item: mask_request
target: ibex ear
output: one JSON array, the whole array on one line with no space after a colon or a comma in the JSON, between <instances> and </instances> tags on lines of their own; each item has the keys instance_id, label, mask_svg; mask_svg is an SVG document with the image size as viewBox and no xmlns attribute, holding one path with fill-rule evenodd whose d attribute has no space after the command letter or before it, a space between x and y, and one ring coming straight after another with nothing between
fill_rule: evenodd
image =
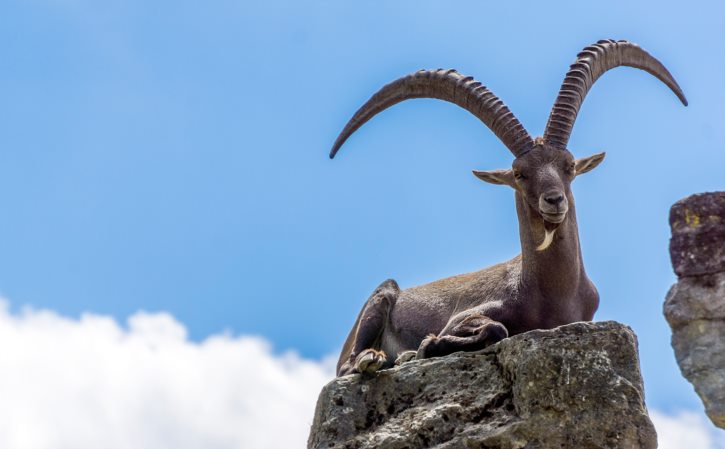
<instances>
[{"instance_id":1,"label":"ibex ear","mask_svg":"<svg viewBox=\"0 0 725 449\"><path fill-rule=\"evenodd\" d=\"M579 159L575 161L575 172L577 176L590 171L596 167L604 160L606 153L602 152L583 158Z\"/></svg>"},{"instance_id":2,"label":"ibex ear","mask_svg":"<svg viewBox=\"0 0 725 449\"><path fill-rule=\"evenodd\" d=\"M515 182L512 169L501 170L483 171L473 170L473 174L480 179L486 182L493 184L508 185L514 188Z\"/></svg>"}]
</instances>

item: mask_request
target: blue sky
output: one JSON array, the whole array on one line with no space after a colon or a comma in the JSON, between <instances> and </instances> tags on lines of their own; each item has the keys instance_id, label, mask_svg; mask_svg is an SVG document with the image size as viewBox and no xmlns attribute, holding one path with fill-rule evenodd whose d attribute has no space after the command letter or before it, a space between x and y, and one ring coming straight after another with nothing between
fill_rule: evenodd
<instances>
[{"instance_id":1,"label":"blue sky","mask_svg":"<svg viewBox=\"0 0 725 449\"><path fill-rule=\"evenodd\" d=\"M689 385L679 374L669 342L669 330L661 312L664 295L675 280L667 254L669 205L692 193L723 189L725 76L725 11L719 2L609 2L605 8L564 1L477 3L403 2L173 1L7 0L0 5L0 201L0 292L15 312L25 305L76 318L86 311L123 320L140 310L169 313L186 326L193 342L221 332L265 337L277 354L291 349L312 360L337 352L365 298L383 280L392 276L404 287L482 268L520 252L512 192L508 188L483 184L469 170L509 168L512 156L490 131L466 111L438 100L412 100L390 109L357 131L333 162L326 157L331 144L352 113L383 84L420 68L454 68L483 82L507 104L533 136L541 134L565 72L579 50L601 38L629 39L647 49L670 69L691 103L686 109L662 83L642 71L621 67L602 76L586 99L568 146L578 158L604 150L609 155L600 167L573 183L585 265L602 298L596 320L616 319L633 327L639 336L648 406L667 413L703 408Z\"/></svg>"}]
</instances>

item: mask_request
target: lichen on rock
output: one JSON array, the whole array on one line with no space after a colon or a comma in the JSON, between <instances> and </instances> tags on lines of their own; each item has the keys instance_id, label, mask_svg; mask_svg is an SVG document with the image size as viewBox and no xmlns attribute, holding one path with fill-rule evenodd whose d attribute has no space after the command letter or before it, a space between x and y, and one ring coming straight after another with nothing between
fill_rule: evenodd
<instances>
[{"instance_id":1,"label":"lichen on rock","mask_svg":"<svg viewBox=\"0 0 725 449\"><path fill-rule=\"evenodd\" d=\"M320 393L308 448L490 448L656 448L656 434L645 407L638 358L636 337L629 327L613 322L587 323L570 324L551 330L537 330L514 336L475 353L457 353L450 356L413 361L371 376L351 375L334 379Z\"/></svg>"},{"instance_id":2,"label":"lichen on rock","mask_svg":"<svg viewBox=\"0 0 725 449\"><path fill-rule=\"evenodd\" d=\"M670 254L674 270L678 277L698 276L718 273L725 271L725 192L713 192L692 195L674 204L671 209L669 220L672 232L670 243Z\"/></svg>"}]
</instances>

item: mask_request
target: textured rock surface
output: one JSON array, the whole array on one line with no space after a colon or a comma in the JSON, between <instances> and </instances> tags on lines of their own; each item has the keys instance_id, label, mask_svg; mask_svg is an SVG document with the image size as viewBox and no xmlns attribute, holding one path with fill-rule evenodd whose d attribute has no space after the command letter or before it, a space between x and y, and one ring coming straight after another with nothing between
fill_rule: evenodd
<instances>
[{"instance_id":1,"label":"textured rock surface","mask_svg":"<svg viewBox=\"0 0 725 449\"><path fill-rule=\"evenodd\" d=\"M725 191L694 195L678 202L673 206L670 215L672 234L670 249L673 266L680 279L670 290L665 301L664 312L673 332L672 343L677 361L684 376L692 383L703 402L708 415L715 425L725 429Z\"/></svg>"},{"instance_id":2,"label":"textured rock surface","mask_svg":"<svg viewBox=\"0 0 725 449\"><path fill-rule=\"evenodd\" d=\"M311 434L308 443L308 448L502 448L656 448L656 434L645 408L638 359L636 337L628 327L614 322L576 323L545 331L533 331L506 339L480 352L455 354L445 357L413 361L370 377L351 375L335 379L325 387L319 397Z\"/></svg>"},{"instance_id":3,"label":"textured rock surface","mask_svg":"<svg viewBox=\"0 0 725 449\"><path fill-rule=\"evenodd\" d=\"M715 425L725 429L725 273L710 275L705 280L700 277L684 278L672 287L665 302L665 315L673 331L672 343L677 361L684 376L692 383L703 402L708 415Z\"/></svg>"},{"instance_id":4,"label":"textured rock surface","mask_svg":"<svg viewBox=\"0 0 725 449\"><path fill-rule=\"evenodd\" d=\"M712 274L725 270L725 192L713 192L693 195L677 202L671 207L669 220L672 232L672 237L670 243L670 251L672 262L675 272L679 277Z\"/></svg>"}]
</instances>

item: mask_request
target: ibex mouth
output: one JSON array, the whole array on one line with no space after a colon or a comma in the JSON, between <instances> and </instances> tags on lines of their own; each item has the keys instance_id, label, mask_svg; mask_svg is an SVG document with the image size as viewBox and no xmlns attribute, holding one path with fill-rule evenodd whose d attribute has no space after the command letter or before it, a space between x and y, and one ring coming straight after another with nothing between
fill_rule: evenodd
<instances>
[{"instance_id":1,"label":"ibex mouth","mask_svg":"<svg viewBox=\"0 0 725 449\"><path fill-rule=\"evenodd\" d=\"M545 221L556 224L559 224L564 221L564 220L566 216L566 212L562 213L545 213L541 212L542 216Z\"/></svg>"}]
</instances>

